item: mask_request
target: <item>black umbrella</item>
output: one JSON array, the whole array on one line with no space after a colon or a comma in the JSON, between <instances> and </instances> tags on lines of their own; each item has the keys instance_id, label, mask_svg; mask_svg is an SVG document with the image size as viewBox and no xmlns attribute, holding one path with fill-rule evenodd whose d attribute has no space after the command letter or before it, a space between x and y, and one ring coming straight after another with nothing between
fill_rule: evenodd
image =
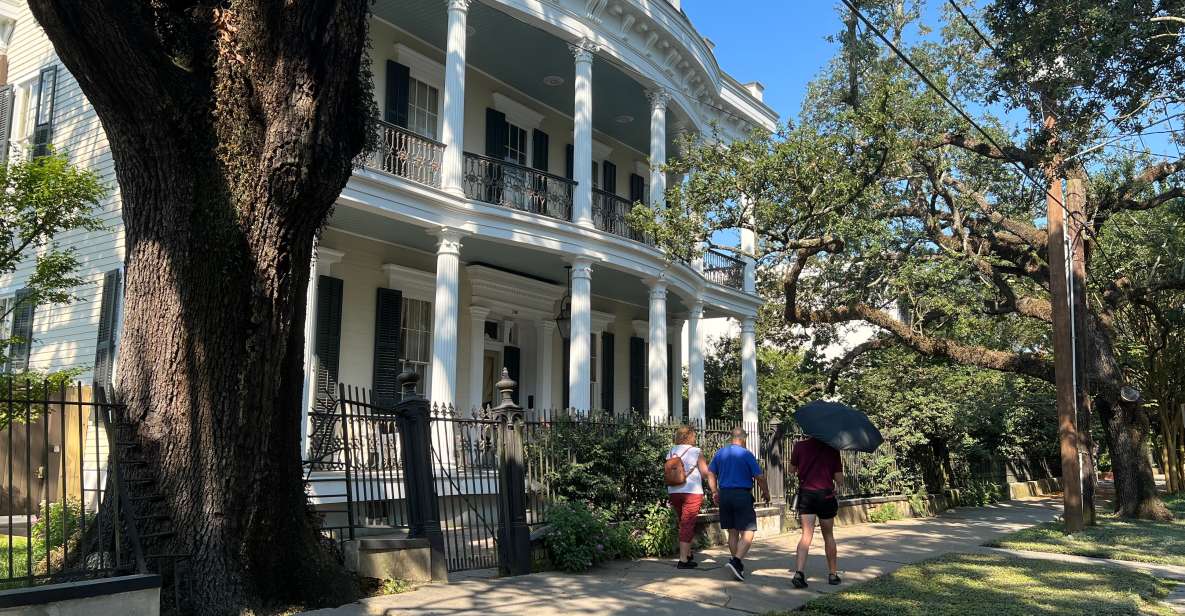
<instances>
[{"instance_id":1,"label":"black umbrella","mask_svg":"<svg viewBox=\"0 0 1185 616\"><path fill-rule=\"evenodd\" d=\"M795 419L805 433L828 444L838 450L853 450L867 452L874 452L884 440L878 429L873 425L865 414L851 407L839 403L820 401L812 402L798 409L795 414Z\"/></svg>"}]
</instances>

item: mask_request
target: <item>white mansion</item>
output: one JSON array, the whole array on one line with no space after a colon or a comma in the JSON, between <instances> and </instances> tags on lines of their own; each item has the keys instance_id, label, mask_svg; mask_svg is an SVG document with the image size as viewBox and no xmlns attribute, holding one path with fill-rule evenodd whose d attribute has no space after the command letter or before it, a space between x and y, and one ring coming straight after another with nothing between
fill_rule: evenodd
<instances>
[{"instance_id":1,"label":"white mansion","mask_svg":"<svg viewBox=\"0 0 1185 616\"><path fill-rule=\"evenodd\" d=\"M529 409L569 408L642 413L657 419L683 414L682 331L687 331L688 412L692 421L704 417L704 318L731 317L741 322L743 405L746 423L757 421L754 319L760 304L751 263L716 251L693 263L671 262L625 222L634 201L659 204L669 183L682 180L659 171L682 131L718 132L732 139L757 126L772 128L778 118L761 100L761 85L740 83L719 69L710 42L696 31L675 0L377 0L373 8L371 57L379 109L380 150L359 162L320 240L308 296L306 409L334 396L337 382L372 388L378 401L395 395L395 376L408 367L422 374L423 393L435 402L453 404L463 413L494 399L493 384L504 366L519 384L518 403ZM22 1L0 0L0 45L4 45L4 127L11 154L47 141L115 185L111 157L97 117ZM82 369L100 383L111 381L117 362L123 235L117 186L101 211L110 228L60 238L77 247L87 284L70 305L41 306L3 325L34 340L13 362L39 370ZM28 268L0 279L0 298L18 294ZM752 232L740 230L740 242L752 245Z\"/></svg>"}]
</instances>

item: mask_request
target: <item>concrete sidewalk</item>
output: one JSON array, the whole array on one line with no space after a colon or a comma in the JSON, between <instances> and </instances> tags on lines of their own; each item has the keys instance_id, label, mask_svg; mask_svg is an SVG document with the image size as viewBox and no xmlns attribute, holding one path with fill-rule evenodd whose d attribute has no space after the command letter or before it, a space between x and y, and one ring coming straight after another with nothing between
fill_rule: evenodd
<instances>
[{"instance_id":1,"label":"concrete sidewalk","mask_svg":"<svg viewBox=\"0 0 1185 616\"><path fill-rule=\"evenodd\" d=\"M982 508L958 508L934 518L904 520L882 524L841 527L836 529L843 586L827 586L821 537L816 536L808 568L809 589L793 589L788 568L792 565L798 534L759 538L746 559L746 583L735 582L723 566L728 557L727 548L712 548L696 554L701 568L689 571L676 570L672 560L616 561L582 576L550 572L500 579L464 579L445 585L429 585L405 594L372 598L337 608L305 612L317 616L368 616L482 614L513 614L517 616L600 614L644 615L755 614L796 608L822 592L829 592L891 572L903 565L955 551L977 551L979 545L992 538L1054 518L1061 508L1053 499L1025 499Z\"/></svg>"}]
</instances>

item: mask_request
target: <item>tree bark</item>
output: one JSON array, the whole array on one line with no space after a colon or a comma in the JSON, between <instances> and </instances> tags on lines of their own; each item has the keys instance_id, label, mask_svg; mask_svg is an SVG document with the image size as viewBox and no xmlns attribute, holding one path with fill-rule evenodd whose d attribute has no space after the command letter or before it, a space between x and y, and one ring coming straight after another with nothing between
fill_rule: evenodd
<instances>
[{"instance_id":1,"label":"tree bark","mask_svg":"<svg viewBox=\"0 0 1185 616\"><path fill-rule=\"evenodd\" d=\"M1172 520L1172 515L1157 494L1153 473L1146 454L1147 440L1150 430L1147 414L1140 404L1123 402L1118 394L1123 381L1112 343L1112 335L1092 318L1091 341L1092 360L1092 389L1095 393L1094 407L1102 423L1111 455L1116 499L1115 512L1124 517L1160 520Z\"/></svg>"},{"instance_id":2,"label":"tree bark","mask_svg":"<svg viewBox=\"0 0 1185 616\"><path fill-rule=\"evenodd\" d=\"M346 601L358 591L346 575L322 550L302 485L300 437L304 309L313 243L351 172L351 161L365 144L372 97L364 59L369 3L365 0L311 0L295 3L237 0L216 3L109 0L30 0L31 8L102 121L111 148L121 194L126 243L126 284L118 386L141 445L154 466L177 532L174 544L148 548L190 553L190 605L199 614L224 614L288 604L320 605Z\"/></svg>"}]
</instances>

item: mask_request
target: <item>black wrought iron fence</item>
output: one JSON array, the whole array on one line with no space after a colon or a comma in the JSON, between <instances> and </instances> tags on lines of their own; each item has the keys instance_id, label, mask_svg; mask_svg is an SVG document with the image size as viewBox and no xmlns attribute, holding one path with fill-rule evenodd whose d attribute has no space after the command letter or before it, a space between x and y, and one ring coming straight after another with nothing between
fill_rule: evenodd
<instances>
[{"instance_id":1,"label":"black wrought iron fence","mask_svg":"<svg viewBox=\"0 0 1185 616\"><path fill-rule=\"evenodd\" d=\"M633 203L627 199L600 189L594 188L592 192L592 215L594 224L597 229L636 241L653 245L653 238L641 232L628 222L628 215L633 208Z\"/></svg>"},{"instance_id":2,"label":"black wrought iron fence","mask_svg":"<svg viewBox=\"0 0 1185 616\"><path fill-rule=\"evenodd\" d=\"M571 221L574 181L521 165L471 153L464 152L463 184L466 197L504 207L563 220Z\"/></svg>"},{"instance_id":3,"label":"black wrought iron fence","mask_svg":"<svg viewBox=\"0 0 1185 616\"><path fill-rule=\"evenodd\" d=\"M147 567L138 536L123 470L119 463L120 449L115 443L114 413L120 405L94 401L91 388L47 381L35 382L5 375L0 381L0 590L43 584L147 572Z\"/></svg>"},{"instance_id":4,"label":"black wrought iron fence","mask_svg":"<svg viewBox=\"0 0 1185 616\"><path fill-rule=\"evenodd\" d=\"M586 501L618 521L634 520L667 497L661 467L681 421L655 422L641 416L575 412L570 410L524 411L511 401L514 383L505 377L497 384L503 400L498 406L461 414L449 405L433 405L414 394L415 374L402 374L404 398L390 409L375 405L366 390L341 386L332 417L322 418L322 445L307 461L311 500L324 517L327 534L340 540L383 529L395 529L436 541L449 571L498 566L506 570L522 570L522 561L514 557L524 533L545 528L554 505L569 500ZM787 470L794 443L802 437L793 424L740 423L767 472L773 505L784 505L797 488L795 476ZM902 492L893 449L887 446L873 454L843 453L845 476L841 494L847 497L898 494ZM737 421L715 420L696 424L698 443L707 461L729 442Z\"/></svg>"},{"instance_id":5,"label":"black wrought iron fence","mask_svg":"<svg viewBox=\"0 0 1185 616\"><path fill-rule=\"evenodd\" d=\"M360 159L359 164L426 185L439 188L441 184L441 175L443 155L446 146L442 143L415 133L409 129L380 120L376 122L378 134L377 150Z\"/></svg>"},{"instance_id":6,"label":"black wrought iron fence","mask_svg":"<svg viewBox=\"0 0 1185 616\"><path fill-rule=\"evenodd\" d=\"M715 250L707 250L703 256L703 273L705 278L714 283L740 290L744 289L744 273L745 265L743 261Z\"/></svg>"}]
</instances>

